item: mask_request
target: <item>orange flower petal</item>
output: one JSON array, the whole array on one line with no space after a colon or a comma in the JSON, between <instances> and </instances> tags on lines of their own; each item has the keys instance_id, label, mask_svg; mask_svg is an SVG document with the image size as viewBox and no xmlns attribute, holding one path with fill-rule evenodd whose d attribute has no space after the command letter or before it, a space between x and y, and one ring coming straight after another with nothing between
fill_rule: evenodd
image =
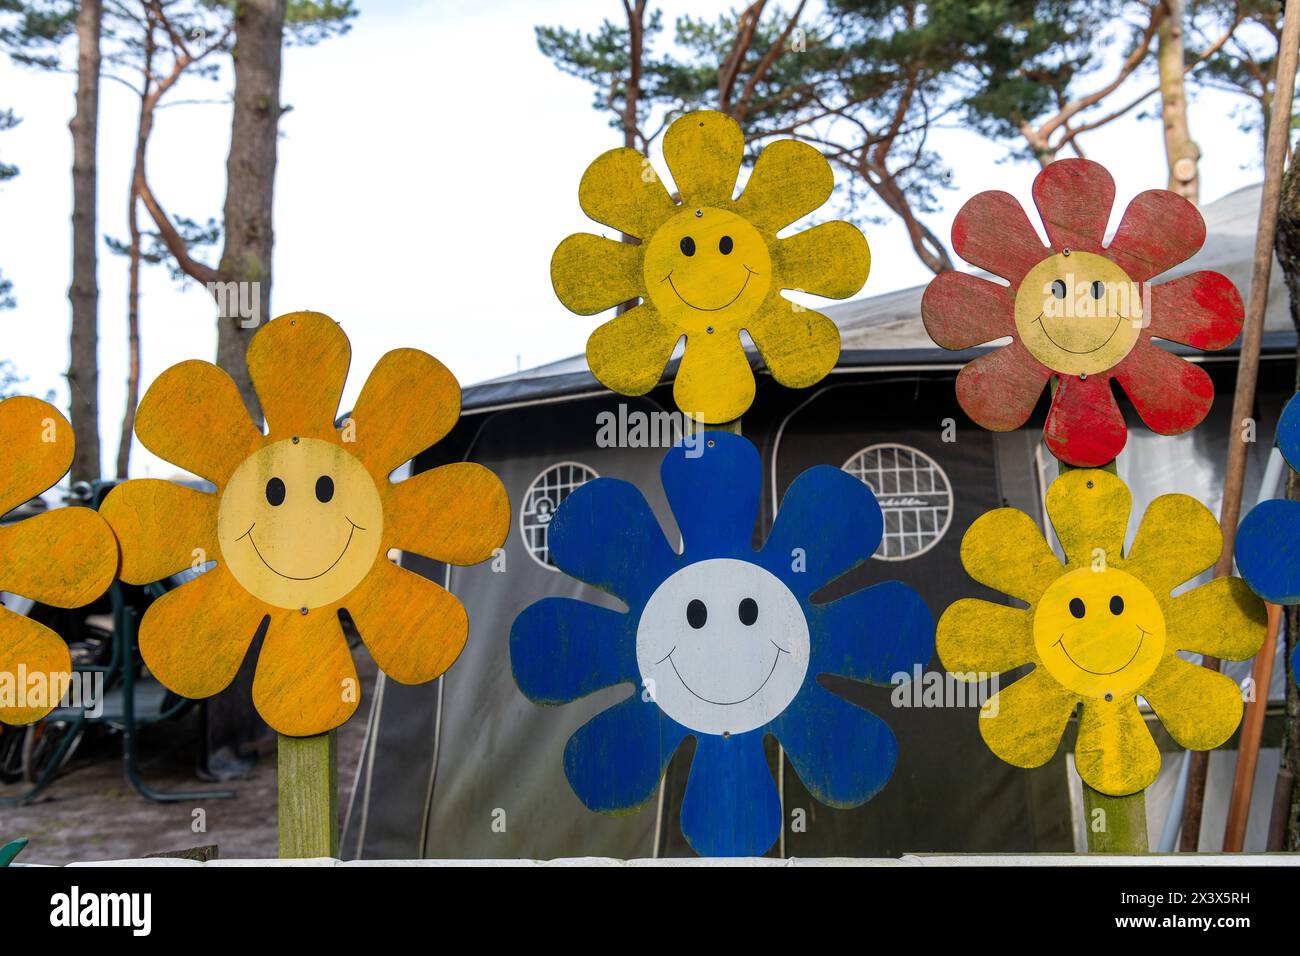
<instances>
[{"instance_id":1,"label":"orange flower petal","mask_svg":"<svg viewBox=\"0 0 1300 956\"><path fill-rule=\"evenodd\" d=\"M140 479L122 483L111 490L101 505L100 514L107 521L121 546L121 579L130 584L144 584L160 580L185 568L202 564L219 556L216 529L219 500L217 496L172 482L153 479Z\"/></svg>"},{"instance_id":2,"label":"orange flower petal","mask_svg":"<svg viewBox=\"0 0 1300 956\"><path fill-rule=\"evenodd\" d=\"M0 607L0 687L9 682L9 688L15 695L14 706L6 706L0 693L0 723L15 725L28 724L45 717L58 703L51 692L43 701L22 700L24 679L38 673L46 679L48 691L51 675L61 682L70 673L72 665L67 645L54 631L35 621Z\"/></svg>"},{"instance_id":3,"label":"orange flower petal","mask_svg":"<svg viewBox=\"0 0 1300 956\"><path fill-rule=\"evenodd\" d=\"M74 455L74 438L71 427L61 413L48 403L24 395L0 401L0 446L3 457L0 461L0 514L6 513L54 485L69 469Z\"/></svg>"},{"instance_id":4,"label":"orange flower petal","mask_svg":"<svg viewBox=\"0 0 1300 956\"><path fill-rule=\"evenodd\" d=\"M97 598L107 590L117 572L118 548L110 527L96 512L84 507L64 507L0 528L0 587L44 604L65 608L79 607Z\"/></svg>"},{"instance_id":5,"label":"orange flower petal","mask_svg":"<svg viewBox=\"0 0 1300 956\"><path fill-rule=\"evenodd\" d=\"M391 505L384 510L393 515L391 545L443 562L459 565L469 565L485 560L504 543L509 530L510 506L504 485L494 473L477 463L457 462L422 472L390 487Z\"/></svg>"},{"instance_id":6,"label":"orange flower petal","mask_svg":"<svg viewBox=\"0 0 1300 956\"><path fill-rule=\"evenodd\" d=\"M321 607L304 616L294 611L280 611L273 616L257 666L254 682L253 697L256 708L265 721L280 734L299 737L324 733L345 723L357 709L360 693L356 670L335 607ZM385 608L389 614L395 613L397 605Z\"/></svg>"},{"instance_id":7,"label":"orange flower petal","mask_svg":"<svg viewBox=\"0 0 1300 956\"><path fill-rule=\"evenodd\" d=\"M350 346L346 335L337 323L327 315L313 312L296 312L281 316L261 328L254 336L247 350L248 369L266 417L269 436L273 441L296 435L330 440L338 435L335 422L350 360Z\"/></svg>"},{"instance_id":8,"label":"orange flower petal","mask_svg":"<svg viewBox=\"0 0 1300 956\"><path fill-rule=\"evenodd\" d=\"M394 470L434 444L449 432L458 420L460 411L460 388L453 374L434 357L416 349L404 348L390 351L379 360L364 386L351 415L356 441L355 453L377 481L383 481Z\"/></svg>"},{"instance_id":9,"label":"orange flower petal","mask_svg":"<svg viewBox=\"0 0 1300 956\"><path fill-rule=\"evenodd\" d=\"M162 458L220 486L241 463L264 443L265 438L251 420L234 382L228 374L213 364L191 359L171 367L162 373L149 388L139 406L135 427L136 434L144 446Z\"/></svg>"},{"instance_id":10,"label":"orange flower petal","mask_svg":"<svg viewBox=\"0 0 1300 956\"><path fill-rule=\"evenodd\" d=\"M401 683L418 684L437 678L454 663L465 645L468 635L468 618L465 608L456 597L429 579L382 560L346 601L346 607L368 649L384 673Z\"/></svg>"}]
</instances>

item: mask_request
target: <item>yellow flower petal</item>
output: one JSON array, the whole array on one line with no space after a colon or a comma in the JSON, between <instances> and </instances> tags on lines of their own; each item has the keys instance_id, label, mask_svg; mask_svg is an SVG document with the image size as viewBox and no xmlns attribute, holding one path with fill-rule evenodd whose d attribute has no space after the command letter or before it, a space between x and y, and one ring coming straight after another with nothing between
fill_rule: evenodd
<instances>
[{"instance_id":1,"label":"yellow flower petal","mask_svg":"<svg viewBox=\"0 0 1300 956\"><path fill-rule=\"evenodd\" d=\"M1216 519L1206 506L1187 495L1167 493L1152 501L1143 517L1133 545L1125 560L1125 570L1139 578L1157 595L1166 596L1176 587L1186 582L1215 564L1223 548L1223 535Z\"/></svg>"},{"instance_id":2,"label":"yellow flower petal","mask_svg":"<svg viewBox=\"0 0 1300 956\"><path fill-rule=\"evenodd\" d=\"M1004 761L1023 768L1033 768L1043 765L1056 753L1069 718L1078 700L1076 696L1063 688L1044 668L1038 668L1001 690L984 704L978 722L981 735L991 750Z\"/></svg>"},{"instance_id":3,"label":"yellow flower petal","mask_svg":"<svg viewBox=\"0 0 1300 956\"><path fill-rule=\"evenodd\" d=\"M657 227L678 210L646 157L631 148L617 148L604 153L591 163L583 175L579 189L579 198L582 209L593 220L643 240L647 240Z\"/></svg>"},{"instance_id":4,"label":"yellow flower petal","mask_svg":"<svg viewBox=\"0 0 1300 956\"><path fill-rule=\"evenodd\" d=\"M936 650L945 668L954 675L1008 672L1033 660L1032 615L1027 611L978 599L961 599L949 606L940 617L936 633Z\"/></svg>"},{"instance_id":5,"label":"yellow flower petal","mask_svg":"<svg viewBox=\"0 0 1300 956\"><path fill-rule=\"evenodd\" d=\"M662 378L664 370L681 335L681 331L665 322L659 312L649 302L645 302L601 325L589 337L586 349L588 364L594 376L607 388L624 395L643 395L656 386Z\"/></svg>"},{"instance_id":6,"label":"yellow flower petal","mask_svg":"<svg viewBox=\"0 0 1300 956\"><path fill-rule=\"evenodd\" d=\"M1095 469L1075 469L1064 473L1050 484L1046 497L1047 512L1053 527L1071 565L1080 566L1095 564L1102 556L1097 549L1101 549L1107 562L1121 559L1132 497L1125 483L1112 473Z\"/></svg>"},{"instance_id":7,"label":"yellow flower petal","mask_svg":"<svg viewBox=\"0 0 1300 956\"><path fill-rule=\"evenodd\" d=\"M247 349L247 364L267 422L269 440L280 440L294 435L331 440L338 434L334 426L350 360L350 344L339 324L327 315L313 312L296 312L280 316L260 329L254 336Z\"/></svg>"},{"instance_id":8,"label":"yellow flower petal","mask_svg":"<svg viewBox=\"0 0 1300 956\"><path fill-rule=\"evenodd\" d=\"M3 458L0 462L0 514L4 514L53 486L70 468L74 452L74 438L71 427L61 413L48 403L25 396L17 396L0 401L0 434L2 438Z\"/></svg>"},{"instance_id":9,"label":"yellow flower petal","mask_svg":"<svg viewBox=\"0 0 1300 956\"><path fill-rule=\"evenodd\" d=\"M644 295L644 278L642 272L643 247L586 233L567 236L556 249L551 260L551 278L556 295L566 307L577 314L592 315Z\"/></svg>"},{"instance_id":10,"label":"yellow flower petal","mask_svg":"<svg viewBox=\"0 0 1300 956\"><path fill-rule=\"evenodd\" d=\"M834 322L817 312L800 307L778 295L770 298L769 304L745 325L773 376L781 385L792 388L809 387L824 378L834 367L840 355L840 334Z\"/></svg>"},{"instance_id":11,"label":"yellow flower petal","mask_svg":"<svg viewBox=\"0 0 1300 956\"><path fill-rule=\"evenodd\" d=\"M1140 690L1174 740L1182 747L1199 750L1213 749L1225 743L1239 726L1243 712L1242 689L1229 677L1176 657L1169 657Z\"/></svg>"},{"instance_id":12,"label":"yellow flower petal","mask_svg":"<svg viewBox=\"0 0 1300 956\"><path fill-rule=\"evenodd\" d=\"M686 114L672 123L665 133L663 142L664 156L685 206L716 206L732 199L743 155L744 137L736 121L723 113L705 110Z\"/></svg>"},{"instance_id":13,"label":"yellow flower petal","mask_svg":"<svg viewBox=\"0 0 1300 956\"><path fill-rule=\"evenodd\" d=\"M100 508L100 514L109 524L121 547L121 579L130 584L145 584L160 580L185 568L217 559L219 555L216 532L219 497L168 481L153 479L138 479L119 484L110 491Z\"/></svg>"},{"instance_id":14,"label":"yellow flower petal","mask_svg":"<svg viewBox=\"0 0 1300 956\"><path fill-rule=\"evenodd\" d=\"M1134 700L1129 696L1109 702L1094 699L1085 702L1081 717L1075 754L1076 766L1085 783L1097 791L1113 796L1123 796L1143 790L1157 778L1161 761L1160 752Z\"/></svg>"},{"instance_id":15,"label":"yellow flower petal","mask_svg":"<svg viewBox=\"0 0 1300 956\"><path fill-rule=\"evenodd\" d=\"M16 696L21 693L20 678L40 673L46 683L47 693L44 700L33 700L15 696L15 706L0 706L0 723L15 725L29 724L44 717L59 703L54 694L61 695L62 683L72 670L70 655L66 643L51 629L31 619L0 607L0 681L12 682L11 689ZM52 688L51 681L58 682L60 686ZM26 684L29 691L34 685Z\"/></svg>"},{"instance_id":16,"label":"yellow flower petal","mask_svg":"<svg viewBox=\"0 0 1300 956\"><path fill-rule=\"evenodd\" d=\"M403 684L418 684L437 678L454 663L464 647L468 636L468 618L464 607L457 598L431 580L381 559L372 572L346 601L346 607L360 635L379 667L386 675Z\"/></svg>"},{"instance_id":17,"label":"yellow flower petal","mask_svg":"<svg viewBox=\"0 0 1300 956\"><path fill-rule=\"evenodd\" d=\"M1176 649L1205 654L1231 660L1244 660L1256 654L1266 636L1267 620L1265 605L1239 577L1221 577L1208 582L1174 598L1168 615L1167 628L1169 639Z\"/></svg>"},{"instance_id":18,"label":"yellow flower petal","mask_svg":"<svg viewBox=\"0 0 1300 956\"><path fill-rule=\"evenodd\" d=\"M245 459L264 444L265 438L254 425L230 376L213 364L191 359L171 367L162 373L147 390L137 412L135 431L142 444L161 458L221 486Z\"/></svg>"},{"instance_id":19,"label":"yellow flower petal","mask_svg":"<svg viewBox=\"0 0 1300 956\"><path fill-rule=\"evenodd\" d=\"M814 227L777 242L773 257L776 274L782 288L801 291L825 297L841 299L851 296L861 290L869 274L871 258L867 240L855 226L842 220L835 220Z\"/></svg>"},{"instance_id":20,"label":"yellow flower petal","mask_svg":"<svg viewBox=\"0 0 1300 956\"><path fill-rule=\"evenodd\" d=\"M253 691L254 705L264 720L280 734L299 737L324 733L345 723L356 710L360 697L360 689L354 664L335 607L316 608L306 615L291 611L278 611L272 618L256 668Z\"/></svg>"},{"instance_id":21,"label":"yellow flower petal","mask_svg":"<svg viewBox=\"0 0 1300 956\"><path fill-rule=\"evenodd\" d=\"M1048 545L1037 525L1026 513L1010 508L1003 508L986 513L973 522L962 539L960 552L964 567L973 579L991 588L1032 604L1065 570Z\"/></svg>"},{"instance_id":22,"label":"yellow flower petal","mask_svg":"<svg viewBox=\"0 0 1300 956\"><path fill-rule=\"evenodd\" d=\"M362 389L350 418L354 431L355 453L378 483L384 481L392 471L433 445L448 433L458 420L460 412L460 387L453 374L434 357L416 349L404 348L390 351L381 357ZM345 426L343 441L348 446L348 430Z\"/></svg>"},{"instance_id":23,"label":"yellow flower petal","mask_svg":"<svg viewBox=\"0 0 1300 956\"><path fill-rule=\"evenodd\" d=\"M79 607L104 594L117 572L118 548L111 529L100 515L86 507L66 507L38 515L0 528L0 587L47 605L64 608Z\"/></svg>"},{"instance_id":24,"label":"yellow flower petal","mask_svg":"<svg viewBox=\"0 0 1300 956\"><path fill-rule=\"evenodd\" d=\"M834 177L829 162L815 147L796 139L774 141L760 153L746 187L736 202L735 211L762 229L773 234L819 208L830 198L834 185Z\"/></svg>"},{"instance_id":25,"label":"yellow flower petal","mask_svg":"<svg viewBox=\"0 0 1300 956\"><path fill-rule=\"evenodd\" d=\"M504 543L510 525L510 506L504 485L494 473L477 463L457 462L425 471L392 486L388 492L391 504L384 510L393 517L390 545L446 563L468 565L485 560Z\"/></svg>"},{"instance_id":26,"label":"yellow flower petal","mask_svg":"<svg viewBox=\"0 0 1300 956\"><path fill-rule=\"evenodd\" d=\"M221 564L164 595L149 606L140 624L139 647L145 663L162 684L174 692L193 699L202 699L223 690L233 679L264 617L270 609L246 592Z\"/></svg>"},{"instance_id":27,"label":"yellow flower petal","mask_svg":"<svg viewBox=\"0 0 1300 956\"><path fill-rule=\"evenodd\" d=\"M707 423L729 422L741 416L751 405L755 392L755 380L744 350L737 334L707 334L689 336L674 386L674 397L679 409L685 414Z\"/></svg>"}]
</instances>

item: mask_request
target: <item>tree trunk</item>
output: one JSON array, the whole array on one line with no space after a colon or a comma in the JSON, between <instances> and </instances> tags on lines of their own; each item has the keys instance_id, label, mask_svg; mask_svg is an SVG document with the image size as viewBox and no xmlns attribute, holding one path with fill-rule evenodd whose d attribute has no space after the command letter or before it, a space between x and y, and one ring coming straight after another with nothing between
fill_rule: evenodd
<instances>
[{"instance_id":1,"label":"tree trunk","mask_svg":"<svg viewBox=\"0 0 1300 956\"><path fill-rule=\"evenodd\" d=\"M262 420L259 404L246 368L245 352L258 323L269 319L273 238L272 220L277 148L283 34L286 0L239 0L236 6L234 62L234 106L230 148L227 163L227 192L224 209L224 244L219 271L235 283L255 283L254 294L217 296L219 302L255 301L259 310L255 320L229 308L218 319L217 364L233 377L254 420Z\"/></svg>"},{"instance_id":2,"label":"tree trunk","mask_svg":"<svg viewBox=\"0 0 1300 956\"><path fill-rule=\"evenodd\" d=\"M1190 135L1185 84L1185 58L1183 34L1185 19L1185 0L1163 0L1168 13L1159 27L1157 59L1165 143L1169 171L1168 188L1195 203L1199 203L1199 176L1198 165L1201 151Z\"/></svg>"},{"instance_id":3,"label":"tree trunk","mask_svg":"<svg viewBox=\"0 0 1300 956\"><path fill-rule=\"evenodd\" d=\"M70 418L76 445L70 476L72 482L97 480L100 476L100 450L98 422L97 309L98 299L97 276L96 173L97 123L100 63L101 0L82 0L76 21L78 48L76 111L70 125L73 142L72 282L69 291L71 309L70 357L67 376L70 394Z\"/></svg>"}]
</instances>

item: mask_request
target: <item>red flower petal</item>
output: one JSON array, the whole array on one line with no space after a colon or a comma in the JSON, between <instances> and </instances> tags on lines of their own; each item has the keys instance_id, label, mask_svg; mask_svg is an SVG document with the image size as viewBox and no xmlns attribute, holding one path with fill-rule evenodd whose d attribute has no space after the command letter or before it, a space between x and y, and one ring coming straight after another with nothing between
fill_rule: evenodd
<instances>
[{"instance_id":1,"label":"red flower petal","mask_svg":"<svg viewBox=\"0 0 1300 956\"><path fill-rule=\"evenodd\" d=\"M1127 435L1126 424L1112 394L1109 372L1084 378L1061 376L1044 429L1044 438L1052 454L1065 463L1079 467L1096 467L1112 461L1125 446Z\"/></svg>"},{"instance_id":2,"label":"red flower petal","mask_svg":"<svg viewBox=\"0 0 1300 956\"><path fill-rule=\"evenodd\" d=\"M1219 350L1232 343L1241 332L1244 316L1242 299L1234 284L1225 275L1210 271L1199 271L1175 280L1150 287L1149 328L1152 335L1202 349Z\"/></svg>"},{"instance_id":3,"label":"red flower petal","mask_svg":"<svg viewBox=\"0 0 1300 956\"><path fill-rule=\"evenodd\" d=\"M1204 221L1194 204L1169 190L1148 190L1135 197L1126 210L1106 255L1126 272L1134 282L1143 282L1187 260L1199 250L1204 243L1206 232Z\"/></svg>"},{"instance_id":4,"label":"red flower petal","mask_svg":"<svg viewBox=\"0 0 1300 956\"><path fill-rule=\"evenodd\" d=\"M1105 233L1115 196L1115 184L1110 174L1101 164L1083 159L1065 159L1050 164L1036 177L1033 187L1033 197L1045 226L1053 248L1102 253Z\"/></svg>"},{"instance_id":5,"label":"red flower petal","mask_svg":"<svg viewBox=\"0 0 1300 956\"><path fill-rule=\"evenodd\" d=\"M970 418L982 427L999 432L1014 430L1024 424L1033 411L1051 372L1029 354L1017 338L1005 347L975 359L964 367L957 377L956 390L959 403Z\"/></svg>"},{"instance_id":6,"label":"red flower petal","mask_svg":"<svg viewBox=\"0 0 1300 956\"><path fill-rule=\"evenodd\" d=\"M1007 287L972 275L950 271L936 276L929 284L923 296L921 307L923 322L930 337L941 347L949 349L965 349L992 341L1003 336L1014 334L1014 293Z\"/></svg>"},{"instance_id":7,"label":"red flower petal","mask_svg":"<svg viewBox=\"0 0 1300 956\"><path fill-rule=\"evenodd\" d=\"M1043 246L1019 203L1011 194L1001 191L985 191L971 198L959 211L952 226L952 240L954 249L966 262L1009 280L1013 286L1018 286L1025 274L1051 252Z\"/></svg>"},{"instance_id":8,"label":"red flower petal","mask_svg":"<svg viewBox=\"0 0 1300 956\"><path fill-rule=\"evenodd\" d=\"M1133 402L1144 422L1155 432L1165 435L1180 434L1199 424L1209 411L1213 400L1213 385L1209 376L1203 369L1156 346L1147 339L1138 343L1128 357L1114 370L1114 374Z\"/></svg>"}]
</instances>

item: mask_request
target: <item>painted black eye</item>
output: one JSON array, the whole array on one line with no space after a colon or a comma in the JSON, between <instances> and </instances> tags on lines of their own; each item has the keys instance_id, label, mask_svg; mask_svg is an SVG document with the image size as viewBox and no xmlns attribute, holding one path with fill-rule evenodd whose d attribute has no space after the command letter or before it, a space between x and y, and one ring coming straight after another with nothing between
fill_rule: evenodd
<instances>
[{"instance_id":1,"label":"painted black eye","mask_svg":"<svg viewBox=\"0 0 1300 956\"><path fill-rule=\"evenodd\" d=\"M686 236L681 239L679 244L681 251L684 255L689 257L694 255L696 250L693 238L689 236Z\"/></svg>"},{"instance_id":2,"label":"painted black eye","mask_svg":"<svg viewBox=\"0 0 1300 956\"><path fill-rule=\"evenodd\" d=\"M692 599L687 606L687 618L688 622L692 628L697 629L703 628L707 620L707 608L703 601L696 599Z\"/></svg>"},{"instance_id":3,"label":"painted black eye","mask_svg":"<svg viewBox=\"0 0 1300 956\"><path fill-rule=\"evenodd\" d=\"M1065 282L1060 279L1055 279L1051 285L1052 294L1057 300L1062 300L1066 297L1067 291Z\"/></svg>"},{"instance_id":4,"label":"painted black eye","mask_svg":"<svg viewBox=\"0 0 1300 956\"><path fill-rule=\"evenodd\" d=\"M756 622L758 615L758 606L756 601L752 598L746 597L740 603L738 609L738 613L741 623L747 626L751 626Z\"/></svg>"},{"instance_id":5,"label":"painted black eye","mask_svg":"<svg viewBox=\"0 0 1300 956\"><path fill-rule=\"evenodd\" d=\"M733 239L729 236L725 235L721 237L719 244L719 251L724 255L729 255L733 249Z\"/></svg>"},{"instance_id":6,"label":"painted black eye","mask_svg":"<svg viewBox=\"0 0 1300 956\"><path fill-rule=\"evenodd\" d=\"M1110 600L1109 605L1111 613L1117 616L1122 614L1125 605L1121 596L1115 595Z\"/></svg>"},{"instance_id":7,"label":"painted black eye","mask_svg":"<svg viewBox=\"0 0 1300 956\"><path fill-rule=\"evenodd\" d=\"M286 490L284 483L279 477L272 477L267 483L265 493L268 503L273 506L279 506L285 500Z\"/></svg>"},{"instance_id":8,"label":"painted black eye","mask_svg":"<svg viewBox=\"0 0 1300 956\"><path fill-rule=\"evenodd\" d=\"M1071 599L1069 603L1069 609L1072 615L1077 619L1081 619L1085 616L1086 610L1084 602L1080 599L1076 597Z\"/></svg>"},{"instance_id":9,"label":"painted black eye","mask_svg":"<svg viewBox=\"0 0 1300 956\"><path fill-rule=\"evenodd\" d=\"M315 493L318 500L322 503L327 503L332 499L334 492L334 484L331 478L326 475L322 475L317 479L315 487Z\"/></svg>"},{"instance_id":10,"label":"painted black eye","mask_svg":"<svg viewBox=\"0 0 1300 956\"><path fill-rule=\"evenodd\" d=\"M1099 280L1095 280L1091 285L1090 289L1092 297L1096 300L1101 300L1105 294L1105 286L1103 282Z\"/></svg>"}]
</instances>

